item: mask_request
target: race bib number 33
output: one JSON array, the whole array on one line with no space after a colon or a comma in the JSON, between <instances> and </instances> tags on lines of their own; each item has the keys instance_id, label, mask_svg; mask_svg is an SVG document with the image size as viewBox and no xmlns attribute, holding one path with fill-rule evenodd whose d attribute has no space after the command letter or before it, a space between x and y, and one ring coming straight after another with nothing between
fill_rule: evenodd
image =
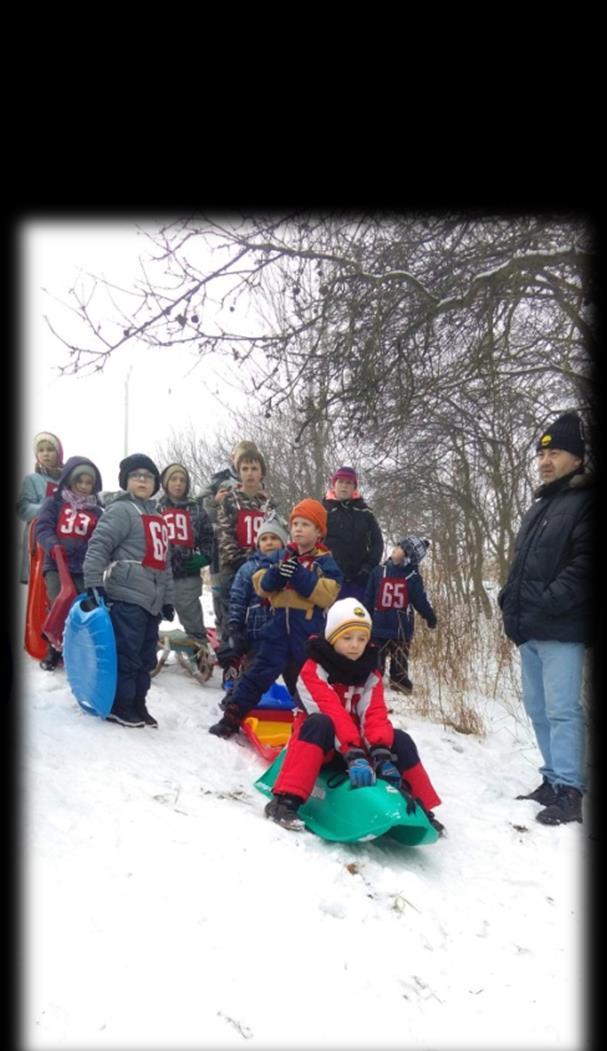
<instances>
[{"instance_id":1,"label":"race bib number 33","mask_svg":"<svg viewBox=\"0 0 607 1051\"><path fill-rule=\"evenodd\" d=\"M63 506L58 515L56 531L59 536L70 536L82 539L88 539L92 533L96 523L96 517L83 510L75 510L67 506Z\"/></svg>"}]
</instances>

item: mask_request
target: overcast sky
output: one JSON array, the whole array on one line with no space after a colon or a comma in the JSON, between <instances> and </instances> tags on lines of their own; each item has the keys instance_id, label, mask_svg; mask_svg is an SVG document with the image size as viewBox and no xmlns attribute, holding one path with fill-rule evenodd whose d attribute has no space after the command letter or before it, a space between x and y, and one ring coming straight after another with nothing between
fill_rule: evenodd
<instances>
[{"instance_id":1,"label":"overcast sky","mask_svg":"<svg viewBox=\"0 0 607 1051\"><path fill-rule=\"evenodd\" d=\"M198 358L189 350L160 351L141 345L114 353L103 371L92 376L59 376L58 367L69 362L68 351L49 329L44 319L46 314L59 332L70 332L71 314L55 300L68 301L68 292L81 270L104 276L119 284L129 284L137 272L137 260L142 251L142 238L137 235L135 222L50 221L25 222L21 229L21 287L22 293L21 360L24 364L21 375L20 477L33 471L32 438L38 431L49 430L60 437L66 457L75 454L87 456L99 466L105 489L117 489L118 463L125 454L125 390L128 377L128 453L143 452L154 457L156 444L169 438L172 430L185 430L191 422L201 436L210 436L220 425L226 414L212 391L220 390L233 401L239 397L218 378L218 366L203 363L193 368Z\"/></svg>"}]
</instances>

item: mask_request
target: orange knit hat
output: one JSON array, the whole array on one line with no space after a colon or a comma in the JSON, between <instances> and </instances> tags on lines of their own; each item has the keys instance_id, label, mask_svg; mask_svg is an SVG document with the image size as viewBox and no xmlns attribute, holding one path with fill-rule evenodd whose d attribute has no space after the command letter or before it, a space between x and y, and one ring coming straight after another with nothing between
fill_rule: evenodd
<instances>
[{"instance_id":1,"label":"orange knit hat","mask_svg":"<svg viewBox=\"0 0 607 1051\"><path fill-rule=\"evenodd\" d=\"M312 498L305 498L294 506L289 515L289 525L295 517L302 517L314 523L321 532L322 537L326 536L327 528L327 512L323 505L318 501Z\"/></svg>"}]
</instances>

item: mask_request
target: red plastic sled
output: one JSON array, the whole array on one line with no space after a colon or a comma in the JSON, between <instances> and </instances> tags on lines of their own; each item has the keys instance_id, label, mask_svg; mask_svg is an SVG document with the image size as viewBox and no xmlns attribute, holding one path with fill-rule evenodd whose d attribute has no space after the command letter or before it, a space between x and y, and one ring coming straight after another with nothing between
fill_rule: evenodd
<instances>
[{"instance_id":1,"label":"red plastic sled","mask_svg":"<svg viewBox=\"0 0 607 1051\"><path fill-rule=\"evenodd\" d=\"M36 540L35 533L37 519L35 517L30 523L28 537L29 561L29 578L27 596L24 643L27 654L39 660L47 656L48 646L41 634L41 630L46 618L48 610L47 595L42 570L45 551Z\"/></svg>"},{"instance_id":2,"label":"red plastic sled","mask_svg":"<svg viewBox=\"0 0 607 1051\"><path fill-rule=\"evenodd\" d=\"M243 731L257 752L266 760L273 761L287 743L291 734L293 721L293 711L288 709L254 708L247 716L242 724Z\"/></svg>"},{"instance_id":3,"label":"red plastic sled","mask_svg":"<svg viewBox=\"0 0 607 1051\"><path fill-rule=\"evenodd\" d=\"M41 629L41 634L58 650L62 650L63 635L66 618L73 603L77 596L77 592L68 569L65 554L62 548L58 544L52 553L57 565L60 581L60 591L53 603Z\"/></svg>"}]
</instances>

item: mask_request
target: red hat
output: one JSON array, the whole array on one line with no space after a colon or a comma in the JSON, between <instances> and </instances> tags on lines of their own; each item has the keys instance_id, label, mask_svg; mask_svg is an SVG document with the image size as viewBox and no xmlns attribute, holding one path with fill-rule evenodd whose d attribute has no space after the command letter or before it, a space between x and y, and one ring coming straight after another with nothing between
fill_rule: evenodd
<instances>
[{"instance_id":1,"label":"red hat","mask_svg":"<svg viewBox=\"0 0 607 1051\"><path fill-rule=\"evenodd\" d=\"M305 498L294 506L289 515L289 525L295 517L302 517L314 523L321 532L321 536L325 537L327 530L327 513L325 508L319 501L312 498Z\"/></svg>"},{"instance_id":2,"label":"red hat","mask_svg":"<svg viewBox=\"0 0 607 1051\"><path fill-rule=\"evenodd\" d=\"M341 479L345 481L351 481L356 489L358 485L357 476L353 468L348 466L341 466L334 473L331 480L331 484L334 485L337 479Z\"/></svg>"}]
</instances>

